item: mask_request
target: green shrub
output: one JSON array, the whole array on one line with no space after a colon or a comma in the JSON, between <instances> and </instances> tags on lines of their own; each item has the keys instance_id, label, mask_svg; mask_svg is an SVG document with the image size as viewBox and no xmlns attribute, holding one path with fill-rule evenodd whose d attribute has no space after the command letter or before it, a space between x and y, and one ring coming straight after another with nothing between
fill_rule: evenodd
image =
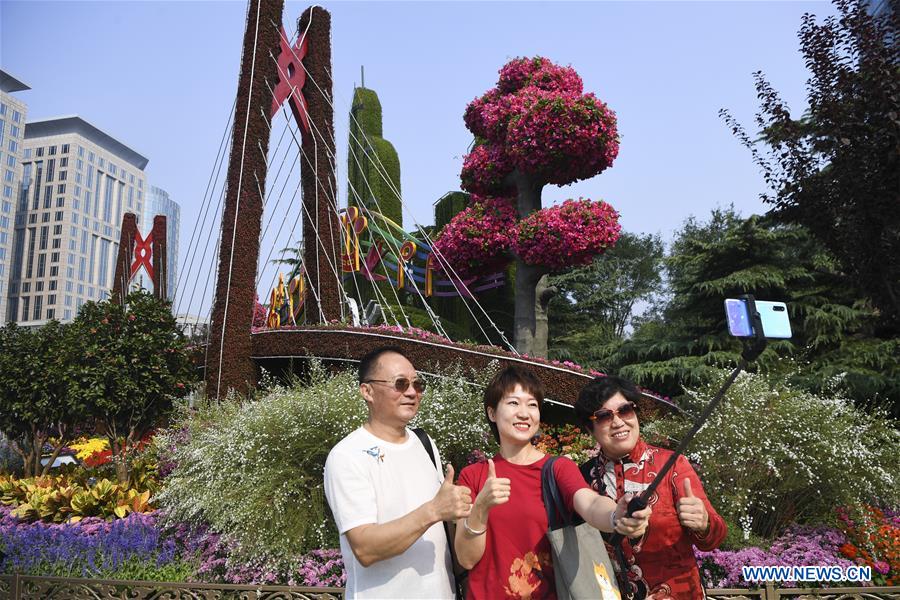
<instances>
[{"instance_id":1,"label":"green shrub","mask_svg":"<svg viewBox=\"0 0 900 600\"><path fill-rule=\"evenodd\" d=\"M108 570L100 574L97 578L128 581L188 582L193 580L196 565L178 559L163 565L157 565L150 561L137 559L131 559L126 561L117 568Z\"/></svg>"},{"instance_id":2,"label":"green shrub","mask_svg":"<svg viewBox=\"0 0 900 600\"><path fill-rule=\"evenodd\" d=\"M313 364L309 381L271 389L256 400L242 404L235 398L182 413L171 429L155 436L155 448L173 448L174 469L163 482L163 488L156 499L169 521L208 526L237 542L243 557L273 561L297 556L311 549L337 547L337 534L324 498L322 475L327 454L336 443L366 420L365 401L360 397L355 373L327 374L319 364ZM465 458L473 448L488 449L485 443L487 428L482 415L480 387L468 385L457 372L445 377L431 377L415 426L423 426L436 441L443 455L455 461L458 473Z\"/></svg>"},{"instance_id":3,"label":"green shrub","mask_svg":"<svg viewBox=\"0 0 900 600\"><path fill-rule=\"evenodd\" d=\"M427 378L428 388L422 400L419 412L409 426L422 428L436 441L443 463L452 462L457 475L466 464L468 457L475 448L491 455L498 450L488 427L483 406L483 390L497 368L489 368L473 377L467 377L458 369L452 369L441 375Z\"/></svg>"},{"instance_id":4,"label":"green shrub","mask_svg":"<svg viewBox=\"0 0 900 600\"><path fill-rule=\"evenodd\" d=\"M900 433L885 411L875 408L868 413L858 409L831 384L827 394L817 395L761 375L744 373L737 380L725 399L688 449L687 456L700 465L704 486L714 506L729 522L738 523L747 538L752 532L768 537L776 536L789 522L826 523L832 516L834 507L875 500L894 507L900 500ZM728 373L722 370L714 382L688 393L690 413L699 414L716 392ZM668 418L644 426L646 435L664 435L679 439L692 424L683 419Z\"/></svg>"}]
</instances>

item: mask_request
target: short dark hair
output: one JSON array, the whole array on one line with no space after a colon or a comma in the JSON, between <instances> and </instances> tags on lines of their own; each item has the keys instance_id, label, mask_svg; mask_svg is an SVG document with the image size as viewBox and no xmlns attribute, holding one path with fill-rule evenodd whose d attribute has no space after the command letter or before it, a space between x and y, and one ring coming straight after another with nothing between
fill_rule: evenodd
<instances>
[{"instance_id":1,"label":"short dark hair","mask_svg":"<svg viewBox=\"0 0 900 600\"><path fill-rule=\"evenodd\" d=\"M361 384L370 379L373 373L376 368L381 357L386 354L397 354L412 362L407 355L404 350L397 346L388 345L377 348L371 351L361 358L358 369L359 384Z\"/></svg>"},{"instance_id":2,"label":"short dark hair","mask_svg":"<svg viewBox=\"0 0 900 600\"><path fill-rule=\"evenodd\" d=\"M637 386L629 380L621 377L613 376L597 376L580 391L573 408L580 426L588 433L592 433L592 424L590 417L603 406L603 404L618 393L621 393L623 397L637 405L642 398L642 394Z\"/></svg>"},{"instance_id":3,"label":"short dark hair","mask_svg":"<svg viewBox=\"0 0 900 600\"><path fill-rule=\"evenodd\" d=\"M544 398L544 391L542 381L530 370L516 366L510 366L497 373L485 389L484 396L484 409L486 419L496 441L499 442L499 433L496 423L488 419L488 407L496 411L499 401L514 389L516 385L520 385L524 391L533 395L538 402L539 411L542 406Z\"/></svg>"}]
</instances>

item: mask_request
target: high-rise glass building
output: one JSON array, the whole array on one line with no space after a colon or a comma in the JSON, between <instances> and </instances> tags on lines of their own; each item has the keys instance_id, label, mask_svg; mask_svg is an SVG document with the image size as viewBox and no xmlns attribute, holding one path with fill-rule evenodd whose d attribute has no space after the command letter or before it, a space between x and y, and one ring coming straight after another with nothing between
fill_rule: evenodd
<instances>
[{"instance_id":1,"label":"high-rise glass building","mask_svg":"<svg viewBox=\"0 0 900 600\"><path fill-rule=\"evenodd\" d=\"M125 212L136 213L140 229L146 190L146 177L144 172L148 159L77 115L29 122L25 127L22 158L22 184L16 207L12 262L14 266L9 285L8 319L28 325L40 325L51 319L70 321L85 302L108 297L113 284L122 217Z\"/></svg>"},{"instance_id":2,"label":"high-rise glass building","mask_svg":"<svg viewBox=\"0 0 900 600\"><path fill-rule=\"evenodd\" d=\"M9 282L13 270L12 257L12 246L14 235L14 214L16 198L20 192L21 178L21 159L27 109L25 103L14 97L13 93L29 90L29 87L8 73L0 70L0 323L7 321Z\"/></svg>"},{"instance_id":3,"label":"high-rise glass building","mask_svg":"<svg viewBox=\"0 0 900 600\"><path fill-rule=\"evenodd\" d=\"M174 297L177 273L180 221L180 205L171 199L167 191L151 185L145 201L142 221L141 234L144 238L150 231L153 225L154 216L162 215L166 217L167 246L166 251L166 285L167 295L170 300Z\"/></svg>"}]
</instances>

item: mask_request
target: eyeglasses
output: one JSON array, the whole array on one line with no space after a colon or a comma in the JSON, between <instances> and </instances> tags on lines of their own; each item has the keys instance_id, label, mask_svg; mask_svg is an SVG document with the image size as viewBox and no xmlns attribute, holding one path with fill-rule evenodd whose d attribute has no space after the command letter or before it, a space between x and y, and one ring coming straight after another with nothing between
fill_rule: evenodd
<instances>
[{"instance_id":1,"label":"eyeglasses","mask_svg":"<svg viewBox=\"0 0 900 600\"><path fill-rule=\"evenodd\" d=\"M411 380L405 377L401 377L394 380L382 380L370 379L363 382L364 383L376 383L391 384L397 392L405 393L411 385L417 394L422 394L426 388L426 384L424 380L418 379Z\"/></svg>"},{"instance_id":2,"label":"eyeglasses","mask_svg":"<svg viewBox=\"0 0 900 600\"><path fill-rule=\"evenodd\" d=\"M633 417L636 413L637 407L634 403L629 402L620 406L616 410L600 409L593 413L589 418L592 421L601 425L611 423L614 417L617 416L621 419Z\"/></svg>"}]
</instances>

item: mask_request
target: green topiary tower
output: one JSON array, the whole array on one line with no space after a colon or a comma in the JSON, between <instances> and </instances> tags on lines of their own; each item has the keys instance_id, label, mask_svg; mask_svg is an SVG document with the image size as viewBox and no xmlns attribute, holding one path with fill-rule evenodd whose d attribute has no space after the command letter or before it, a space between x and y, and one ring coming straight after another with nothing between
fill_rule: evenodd
<instances>
[{"instance_id":1,"label":"green topiary tower","mask_svg":"<svg viewBox=\"0 0 900 600\"><path fill-rule=\"evenodd\" d=\"M398 155L393 145L382 137L382 108L376 92L363 86L354 89L353 103L351 108L348 161L348 205L364 207L380 213L402 226L402 210L400 196L400 165Z\"/></svg>"},{"instance_id":2,"label":"green topiary tower","mask_svg":"<svg viewBox=\"0 0 900 600\"><path fill-rule=\"evenodd\" d=\"M354 91L353 101L349 117L348 182L348 206L357 206L372 224L373 219L366 210L379 213L402 227L402 211L400 187L400 165L398 155L393 145L383 138L382 108L376 91L358 86ZM358 273L352 276L357 280L347 288L348 293L356 298L362 308L371 300L396 305L398 300L389 282L375 284ZM382 263L373 271L378 275L396 277L396 273L387 273ZM395 254L394 248L385 247L389 255ZM385 223L377 223L383 228ZM372 289L377 284L378 290ZM404 293L400 292L401 300Z\"/></svg>"}]
</instances>

